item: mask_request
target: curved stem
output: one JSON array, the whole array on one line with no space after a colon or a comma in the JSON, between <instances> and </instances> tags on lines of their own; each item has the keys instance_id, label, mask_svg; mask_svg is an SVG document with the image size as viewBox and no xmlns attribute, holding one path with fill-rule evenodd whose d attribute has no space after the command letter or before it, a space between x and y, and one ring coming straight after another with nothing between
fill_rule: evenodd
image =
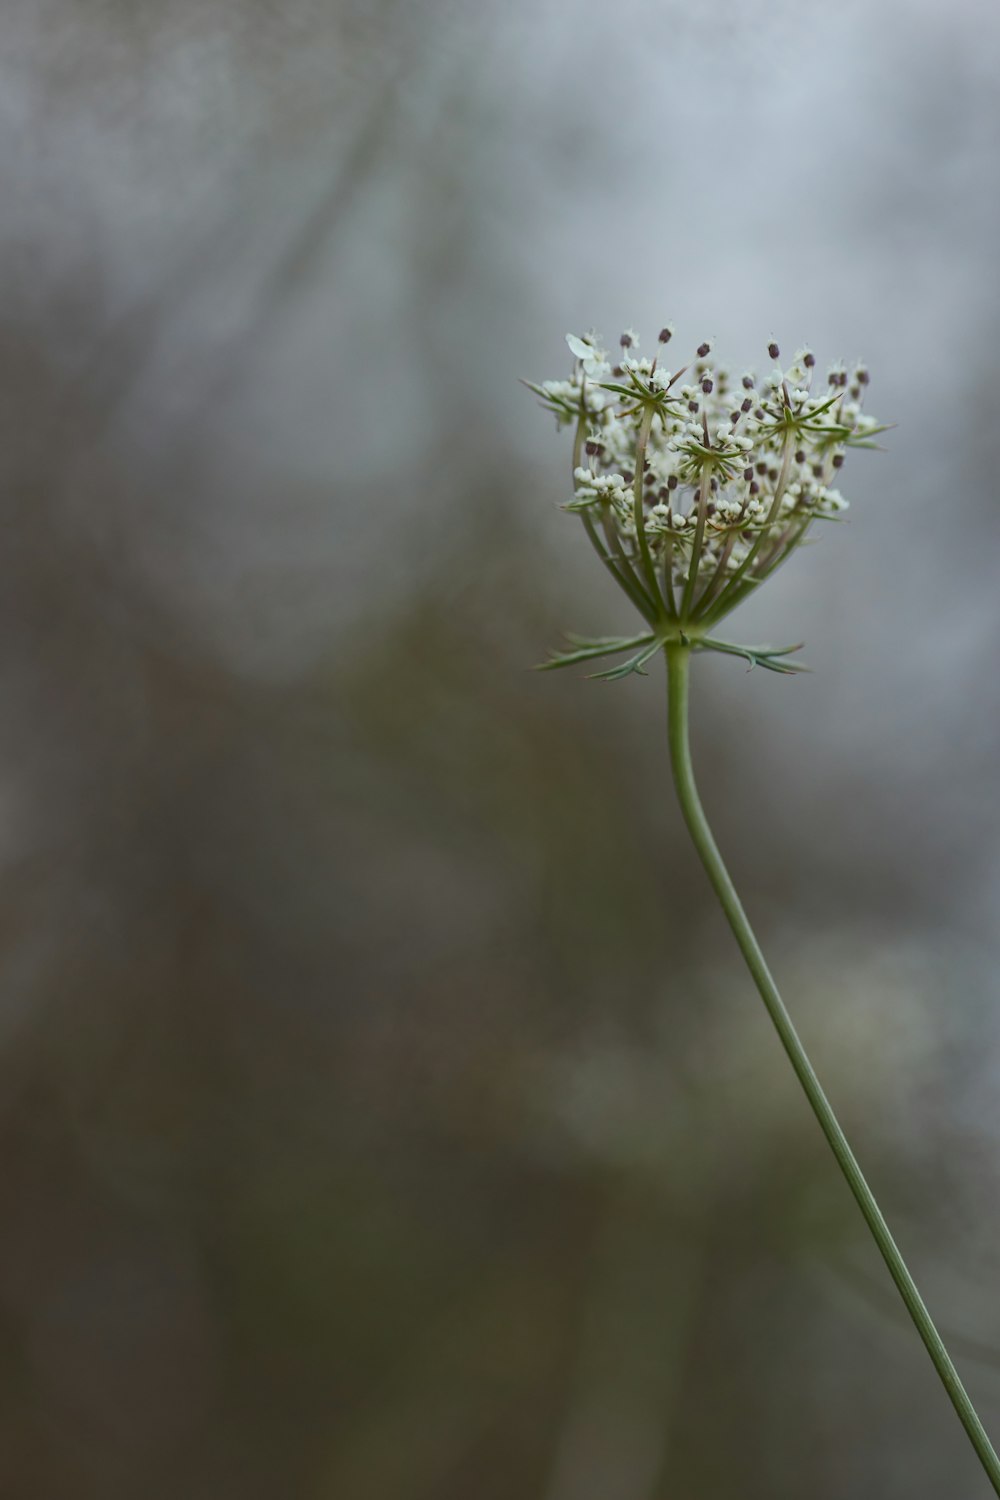
<instances>
[{"instance_id":1,"label":"curved stem","mask_svg":"<svg viewBox=\"0 0 1000 1500\"><path fill-rule=\"evenodd\" d=\"M773 498L763 525L747 555L715 600L713 615L717 619L730 612L742 593L736 593L743 584L743 592L748 592L760 580L751 575L747 577L778 517L788 480L793 443L793 434L787 431L783 443L782 460Z\"/></svg>"},{"instance_id":2,"label":"curved stem","mask_svg":"<svg viewBox=\"0 0 1000 1500\"><path fill-rule=\"evenodd\" d=\"M608 553L603 545L592 520L585 512L581 512L581 518L587 535L596 553L620 586L636 607L651 624L655 624L658 618L656 607L642 588L626 558L619 561Z\"/></svg>"},{"instance_id":3,"label":"curved stem","mask_svg":"<svg viewBox=\"0 0 1000 1500\"><path fill-rule=\"evenodd\" d=\"M688 721L689 648L671 642L665 647L668 677L668 728L673 777L683 816L699 855L785 1051L898 1290L996 1494L1000 1496L1000 1462L916 1286L816 1074L782 1000L716 844L699 799L690 756Z\"/></svg>"},{"instance_id":4,"label":"curved stem","mask_svg":"<svg viewBox=\"0 0 1000 1500\"><path fill-rule=\"evenodd\" d=\"M612 556L601 543L592 519L585 511L581 511L581 519L592 547L624 591L644 616L652 624L658 616L658 606L647 595L619 546L616 556ZM581 465L587 416L584 384L581 388L580 407L575 430L572 457L573 488L576 489L576 470Z\"/></svg>"},{"instance_id":5,"label":"curved stem","mask_svg":"<svg viewBox=\"0 0 1000 1500\"><path fill-rule=\"evenodd\" d=\"M673 555L673 540L668 532L664 540L664 554L662 566L663 578L662 592L667 611L667 615L670 621L678 621L678 611L674 592L673 569L674 562Z\"/></svg>"},{"instance_id":6,"label":"curved stem","mask_svg":"<svg viewBox=\"0 0 1000 1500\"><path fill-rule=\"evenodd\" d=\"M689 617L699 570L707 513L707 509L710 480L710 471L706 468L701 478L699 493L696 526L692 550L692 554L680 609L680 621L685 624Z\"/></svg>"},{"instance_id":7,"label":"curved stem","mask_svg":"<svg viewBox=\"0 0 1000 1500\"><path fill-rule=\"evenodd\" d=\"M701 595L695 602L693 612L696 619L706 613L715 595L720 592L724 584L726 571L736 540L736 530L732 529L727 537L722 547L716 567Z\"/></svg>"},{"instance_id":8,"label":"curved stem","mask_svg":"<svg viewBox=\"0 0 1000 1500\"><path fill-rule=\"evenodd\" d=\"M651 406L646 406L641 417L636 441L635 462L635 471L633 479L633 515L642 570L651 596L656 601L658 618L665 618L665 606L660 594L656 571L645 530L644 513L644 484L645 456L652 424L653 410Z\"/></svg>"}]
</instances>

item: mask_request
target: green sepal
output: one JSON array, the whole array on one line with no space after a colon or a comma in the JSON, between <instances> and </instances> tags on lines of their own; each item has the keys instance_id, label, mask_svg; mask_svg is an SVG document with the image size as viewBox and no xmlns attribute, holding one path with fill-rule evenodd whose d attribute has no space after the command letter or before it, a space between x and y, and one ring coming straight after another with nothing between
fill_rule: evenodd
<instances>
[{"instance_id":1,"label":"green sepal","mask_svg":"<svg viewBox=\"0 0 1000 1500\"><path fill-rule=\"evenodd\" d=\"M567 633L566 638L574 649L567 652L554 652L546 661L536 665L535 670L551 670L571 666L581 662L617 654L637 647L646 647L653 643L653 650L658 649L659 641L650 633L634 637L584 638Z\"/></svg>"},{"instance_id":2,"label":"green sepal","mask_svg":"<svg viewBox=\"0 0 1000 1500\"><path fill-rule=\"evenodd\" d=\"M704 637L694 643L694 650L710 650L739 657L749 663L748 671L757 666L782 675L792 675L812 670L806 664L799 662L789 662L782 659L802 649L803 642L784 648L752 647L722 641L712 638Z\"/></svg>"},{"instance_id":3,"label":"green sepal","mask_svg":"<svg viewBox=\"0 0 1000 1500\"><path fill-rule=\"evenodd\" d=\"M589 680L597 680L612 681L619 680L634 673L640 675L648 675L644 670L645 663L651 659L663 647L660 638L653 638L652 642L624 663L616 667L607 669L597 673L587 674Z\"/></svg>"},{"instance_id":4,"label":"green sepal","mask_svg":"<svg viewBox=\"0 0 1000 1500\"><path fill-rule=\"evenodd\" d=\"M616 383L610 383L598 382L599 388L614 393L619 394L631 400L635 400L638 394L642 394L641 389L637 390L635 386L626 386Z\"/></svg>"},{"instance_id":5,"label":"green sepal","mask_svg":"<svg viewBox=\"0 0 1000 1500\"><path fill-rule=\"evenodd\" d=\"M869 428L854 436L852 431L852 435L845 440L845 446L860 449L868 449L883 451L880 445L869 440L880 434L894 429L899 424L891 423Z\"/></svg>"}]
</instances>

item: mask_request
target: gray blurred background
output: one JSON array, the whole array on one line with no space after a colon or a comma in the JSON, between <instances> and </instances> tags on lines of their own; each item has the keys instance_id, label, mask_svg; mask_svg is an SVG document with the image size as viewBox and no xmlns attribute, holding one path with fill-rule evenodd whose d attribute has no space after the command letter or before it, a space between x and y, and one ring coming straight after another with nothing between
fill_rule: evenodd
<instances>
[{"instance_id":1,"label":"gray blurred background","mask_svg":"<svg viewBox=\"0 0 1000 1500\"><path fill-rule=\"evenodd\" d=\"M980 1500L988 1487L811 1120L685 838L667 779L661 671L614 686L528 672L564 628L601 635L633 622L565 514L570 444L517 381L566 372L565 330L676 327L684 349L713 334L737 366L762 359L767 337L872 366L871 410L897 428L844 470L852 524L827 530L730 627L738 640L806 641L814 676L780 680L715 657L697 661L694 734L706 802L778 978L987 1423L1000 1432L1000 714L996 391L1000 364L1000 15L991 0L789 2L397 0L5 0L0 68L0 290L2 981L0 989L0 1492L6 1500L802 1500Z\"/></svg>"}]
</instances>

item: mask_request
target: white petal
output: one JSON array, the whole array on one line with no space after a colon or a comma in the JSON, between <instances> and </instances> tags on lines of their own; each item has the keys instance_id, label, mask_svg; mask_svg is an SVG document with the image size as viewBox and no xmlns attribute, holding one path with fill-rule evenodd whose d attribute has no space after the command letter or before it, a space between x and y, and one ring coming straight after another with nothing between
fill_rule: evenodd
<instances>
[{"instance_id":1,"label":"white petal","mask_svg":"<svg viewBox=\"0 0 1000 1500\"><path fill-rule=\"evenodd\" d=\"M576 358L583 360L592 360L599 355L599 351L590 343L572 334L566 334L566 341L571 351Z\"/></svg>"}]
</instances>

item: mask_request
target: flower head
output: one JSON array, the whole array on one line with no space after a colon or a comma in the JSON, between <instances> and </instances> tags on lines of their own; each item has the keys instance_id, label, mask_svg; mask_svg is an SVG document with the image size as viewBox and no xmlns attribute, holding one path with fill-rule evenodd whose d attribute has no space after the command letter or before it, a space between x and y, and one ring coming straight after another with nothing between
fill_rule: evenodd
<instances>
[{"instance_id":1,"label":"flower head","mask_svg":"<svg viewBox=\"0 0 1000 1500\"><path fill-rule=\"evenodd\" d=\"M864 366L833 365L822 382L812 350L802 346L783 370L778 341L771 335L765 345L770 368L761 380L749 372L735 376L717 362L713 339L703 340L689 364L673 372L659 365L674 328L663 327L654 357L640 356L638 336L630 328L621 336L614 364L596 334L566 336L575 364L568 378L530 386L561 425L575 425L574 490L564 508L580 513L600 558L651 625L656 646L672 638L705 644L710 627L737 606L801 544L815 521L840 519L848 505L838 486L847 449L875 446L872 439L885 429L862 410L870 375Z\"/></svg>"}]
</instances>

